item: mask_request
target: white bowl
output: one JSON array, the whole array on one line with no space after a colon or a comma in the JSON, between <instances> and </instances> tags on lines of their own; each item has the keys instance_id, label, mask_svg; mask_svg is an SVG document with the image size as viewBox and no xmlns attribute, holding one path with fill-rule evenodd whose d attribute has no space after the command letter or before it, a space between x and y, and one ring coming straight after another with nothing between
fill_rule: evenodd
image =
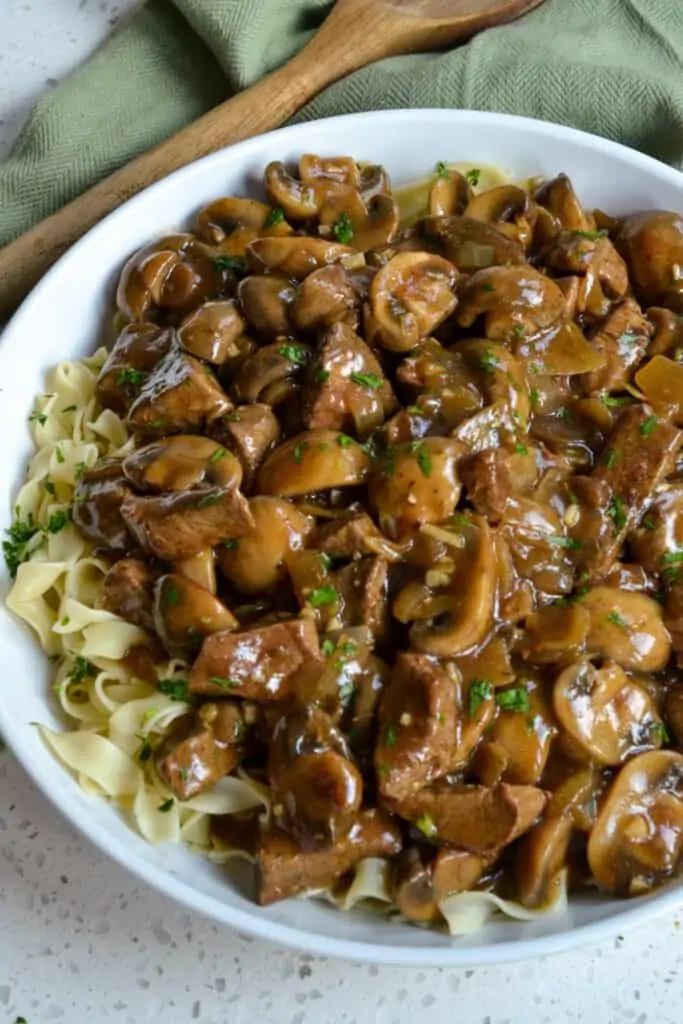
<instances>
[{"instance_id":1,"label":"white bowl","mask_svg":"<svg viewBox=\"0 0 683 1024\"><path fill-rule=\"evenodd\" d=\"M121 265L134 248L183 223L206 201L223 194L252 194L259 189L264 166L270 159L296 159L301 153L344 154L385 164L396 186L425 177L439 159L491 164L516 178L568 172L583 202L618 215L650 207L683 210L683 174L620 145L567 128L528 119L484 113L429 109L358 114L297 125L245 142L205 158L159 182L112 213L75 245L40 282L8 325L0 344L0 436L4 445L0 465L0 528L9 525L10 501L20 483L31 448L26 423L35 395L43 389L45 371L59 360L91 353L97 344L99 327L110 313L114 286ZM674 884L629 903L600 897L575 899L565 914L521 924L495 920L474 936L455 940L438 933L387 921L363 912L342 913L319 901L292 900L264 909L244 897L220 869L182 847L150 847L106 802L86 795L56 762L30 722L59 726L48 682L49 666L28 630L0 608L0 730L29 774L65 817L111 857L171 897L241 931L315 953L378 963L434 965L481 965L551 953L612 936L683 903L682 886Z\"/></svg>"}]
</instances>

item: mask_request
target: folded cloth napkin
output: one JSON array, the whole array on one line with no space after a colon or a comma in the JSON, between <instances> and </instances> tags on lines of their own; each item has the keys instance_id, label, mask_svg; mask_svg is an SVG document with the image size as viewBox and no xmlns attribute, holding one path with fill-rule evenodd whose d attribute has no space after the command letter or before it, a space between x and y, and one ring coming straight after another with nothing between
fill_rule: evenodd
<instances>
[{"instance_id":1,"label":"folded cloth napkin","mask_svg":"<svg viewBox=\"0 0 683 1024\"><path fill-rule=\"evenodd\" d=\"M330 0L151 0L85 65L45 97L35 108L8 159L0 167L0 244L5 243L105 175L287 60L303 45L330 8ZM388 59L354 73L323 92L297 115L298 120L362 110L413 106L465 108L511 112L568 124L612 138L683 168L683 0L549 0L516 22L489 30L447 53L412 55Z\"/></svg>"}]
</instances>

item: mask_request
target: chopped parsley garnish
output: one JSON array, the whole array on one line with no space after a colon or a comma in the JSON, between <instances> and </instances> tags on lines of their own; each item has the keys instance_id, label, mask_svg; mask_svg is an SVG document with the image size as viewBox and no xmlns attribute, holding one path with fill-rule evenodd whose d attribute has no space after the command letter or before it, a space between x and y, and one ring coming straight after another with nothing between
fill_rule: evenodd
<instances>
[{"instance_id":1,"label":"chopped parsley garnish","mask_svg":"<svg viewBox=\"0 0 683 1024\"><path fill-rule=\"evenodd\" d=\"M501 709L507 711L528 713L530 710L530 700L528 691L522 687L517 687L506 690L502 690L496 693L496 702Z\"/></svg>"},{"instance_id":2,"label":"chopped parsley garnish","mask_svg":"<svg viewBox=\"0 0 683 1024\"><path fill-rule=\"evenodd\" d=\"M629 347L644 339L636 332L628 330L621 334L617 340L625 345Z\"/></svg>"},{"instance_id":3,"label":"chopped parsley garnish","mask_svg":"<svg viewBox=\"0 0 683 1024\"><path fill-rule=\"evenodd\" d=\"M166 606L172 607L179 604L181 597L181 592L178 586L173 583L168 583L163 590L163 601Z\"/></svg>"},{"instance_id":4,"label":"chopped parsley garnish","mask_svg":"<svg viewBox=\"0 0 683 1024\"><path fill-rule=\"evenodd\" d=\"M293 451L293 458L295 463L300 464L302 460L303 453L309 446L308 442L300 442L295 445Z\"/></svg>"},{"instance_id":5,"label":"chopped parsley garnish","mask_svg":"<svg viewBox=\"0 0 683 1024\"><path fill-rule=\"evenodd\" d=\"M628 524L627 505L624 499L618 495L614 495L611 499L607 507L607 513L613 521L615 531L619 532Z\"/></svg>"},{"instance_id":6,"label":"chopped parsley garnish","mask_svg":"<svg viewBox=\"0 0 683 1024\"><path fill-rule=\"evenodd\" d=\"M641 524L642 527L647 530L652 531L657 528L657 524L654 517L652 513L647 513L643 518Z\"/></svg>"},{"instance_id":7,"label":"chopped parsley garnish","mask_svg":"<svg viewBox=\"0 0 683 1024\"><path fill-rule=\"evenodd\" d=\"M47 531L53 534L61 531L69 522L71 518L71 513L69 509L65 510L58 510L52 513L49 518L47 527Z\"/></svg>"},{"instance_id":8,"label":"chopped parsley garnish","mask_svg":"<svg viewBox=\"0 0 683 1024\"><path fill-rule=\"evenodd\" d=\"M605 464L607 469L611 469L615 467L620 460L620 452L616 449L612 449L605 455Z\"/></svg>"},{"instance_id":9,"label":"chopped parsley garnish","mask_svg":"<svg viewBox=\"0 0 683 1024\"><path fill-rule=\"evenodd\" d=\"M76 411L77 407L75 404L73 404L63 408L61 411L63 413L70 413Z\"/></svg>"},{"instance_id":10,"label":"chopped parsley garnish","mask_svg":"<svg viewBox=\"0 0 683 1024\"><path fill-rule=\"evenodd\" d=\"M80 461L75 464L74 471L75 479L78 483L81 480L83 475L87 468L85 461Z\"/></svg>"},{"instance_id":11,"label":"chopped parsley garnish","mask_svg":"<svg viewBox=\"0 0 683 1024\"><path fill-rule=\"evenodd\" d=\"M633 399L630 395L622 396L603 395L601 398L602 402L608 407L616 408L627 405L632 404Z\"/></svg>"},{"instance_id":12,"label":"chopped parsley garnish","mask_svg":"<svg viewBox=\"0 0 683 1024\"><path fill-rule=\"evenodd\" d=\"M354 230L351 218L347 212L343 211L336 220L332 223L332 232L337 242L342 244L346 244L352 240L354 236Z\"/></svg>"},{"instance_id":13,"label":"chopped parsley garnish","mask_svg":"<svg viewBox=\"0 0 683 1024\"><path fill-rule=\"evenodd\" d=\"M493 693L493 685L489 679L473 679L470 687L468 708L469 716L474 718L483 702L491 697Z\"/></svg>"},{"instance_id":14,"label":"chopped parsley garnish","mask_svg":"<svg viewBox=\"0 0 683 1024\"><path fill-rule=\"evenodd\" d=\"M425 812L415 822L416 826L423 835L428 839L432 839L436 837L438 833L436 825L430 815Z\"/></svg>"},{"instance_id":15,"label":"chopped parsley garnish","mask_svg":"<svg viewBox=\"0 0 683 1024\"><path fill-rule=\"evenodd\" d=\"M338 651L345 657L349 657L357 652L357 645L352 641L346 641L337 647Z\"/></svg>"},{"instance_id":16,"label":"chopped parsley garnish","mask_svg":"<svg viewBox=\"0 0 683 1024\"><path fill-rule=\"evenodd\" d=\"M47 415L37 411L35 411L29 415L28 420L30 422L36 422L41 426L45 424L47 420Z\"/></svg>"},{"instance_id":17,"label":"chopped parsley garnish","mask_svg":"<svg viewBox=\"0 0 683 1024\"><path fill-rule=\"evenodd\" d=\"M153 749L151 743L146 739L141 745L140 749L138 753L138 760L140 763L144 763L148 761L152 755Z\"/></svg>"},{"instance_id":18,"label":"chopped parsley garnish","mask_svg":"<svg viewBox=\"0 0 683 1024\"><path fill-rule=\"evenodd\" d=\"M222 496L220 493L211 493L205 495L198 500L197 504L197 508L201 508L210 507L220 503Z\"/></svg>"},{"instance_id":19,"label":"chopped parsley garnish","mask_svg":"<svg viewBox=\"0 0 683 1024\"><path fill-rule=\"evenodd\" d=\"M487 293L491 293L495 291L494 285L488 282L484 282L481 286L482 291Z\"/></svg>"},{"instance_id":20,"label":"chopped parsley garnish","mask_svg":"<svg viewBox=\"0 0 683 1024\"><path fill-rule=\"evenodd\" d=\"M43 481L43 485L47 493L48 493L54 496L56 492L55 484L47 478Z\"/></svg>"},{"instance_id":21,"label":"chopped parsley garnish","mask_svg":"<svg viewBox=\"0 0 683 1024\"><path fill-rule=\"evenodd\" d=\"M336 441L337 445L342 448L347 448L355 443L353 438L346 434L342 433L337 436Z\"/></svg>"},{"instance_id":22,"label":"chopped parsley garnish","mask_svg":"<svg viewBox=\"0 0 683 1024\"><path fill-rule=\"evenodd\" d=\"M661 559L662 565L667 565L680 564L683 560L683 548L678 550L665 553Z\"/></svg>"},{"instance_id":23,"label":"chopped parsley garnish","mask_svg":"<svg viewBox=\"0 0 683 1024\"><path fill-rule=\"evenodd\" d=\"M164 694L168 696L174 701L179 701L190 702L190 695L187 681L182 678L167 678L159 681L158 686L159 690Z\"/></svg>"},{"instance_id":24,"label":"chopped parsley garnish","mask_svg":"<svg viewBox=\"0 0 683 1024\"><path fill-rule=\"evenodd\" d=\"M169 798L162 802L157 808L158 811L162 813L168 813L173 808L174 804L174 798Z\"/></svg>"},{"instance_id":25,"label":"chopped parsley garnish","mask_svg":"<svg viewBox=\"0 0 683 1024\"><path fill-rule=\"evenodd\" d=\"M120 370L116 377L116 384L120 387L128 387L137 391L140 388L146 376L144 372L133 368L128 367Z\"/></svg>"},{"instance_id":26,"label":"chopped parsley garnish","mask_svg":"<svg viewBox=\"0 0 683 1024\"><path fill-rule=\"evenodd\" d=\"M154 419L150 421L150 426L155 429L165 429L167 425L167 421L163 418L159 417Z\"/></svg>"},{"instance_id":27,"label":"chopped parsley garnish","mask_svg":"<svg viewBox=\"0 0 683 1024\"><path fill-rule=\"evenodd\" d=\"M629 624L615 609L607 614L606 618L608 622L612 624L621 628L627 628Z\"/></svg>"},{"instance_id":28,"label":"chopped parsley garnish","mask_svg":"<svg viewBox=\"0 0 683 1024\"><path fill-rule=\"evenodd\" d=\"M350 375L350 380L359 385L373 390L377 390L381 388L383 382L380 376L371 372L355 372Z\"/></svg>"},{"instance_id":29,"label":"chopped parsley garnish","mask_svg":"<svg viewBox=\"0 0 683 1024\"><path fill-rule=\"evenodd\" d=\"M478 185L480 179L481 171L479 168L474 168L467 171L465 175L466 180L470 186L474 188Z\"/></svg>"},{"instance_id":30,"label":"chopped parsley garnish","mask_svg":"<svg viewBox=\"0 0 683 1024\"><path fill-rule=\"evenodd\" d=\"M396 729L392 725L388 725L386 729L384 739L384 745L390 748L395 746L397 738Z\"/></svg>"},{"instance_id":31,"label":"chopped parsley garnish","mask_svg":"<svg viewBox=\"0 0 683 1024\"><path fill-rule=\"evenodd\" d=\"M572 550L576 550L582 547L581 541L577 539L560 535L551 535L548 539L553 544Z\"/></svg>"},{"instance_id":32,"label":"chopped parsley garnish","mask_svg":"<svg viewBox=\"0 0 683 1024\"><path fill-rule=\"evenodd\" d=\"M238 540L235 538L229 538L222 541L222 546L228 550L236 550L238 547Z\"/></svg>"},{"instance_id":33,"label":"chopped parsley garnish","mask_svg":"<svg viewBox=\"0 0 683 1024\"><path fill-rule=\"evenodd\" d=\"M444 161L438 161L435 168L437 177L444 180L448 180L450 176L450 170L447 163Z\"/></svg>"},{"instance_id":34,"label":"chopped parsley garnish","mask_svg":"<svg viewBox=\"0 0 683 1024\"><path fill-rule=\"evenodd\" d=\"M54 449L56 458L58 463L63 464L65 461L65 457L62 450L60 444L56 444Z\"/></svg>"},{"instance_id":35,"label":"chopped parsley garnish","mask_svg":"<svg viewBox=\"0 0 683 1024\"><path fill-rule=\"evenodd\" d=\"M237 276L242 276L246 274L247 268L246 260L242 257L226 255L222 255L215 258L213 262L217 269L226 270Z\"/></svg>"},{"instance_id":36,"label":"chopped parsley garnish","mask_svg":"<svg viewBox=\"0 0 683 1024\"><path fill-rule=\"evenodd\" d=\"M493 373L500 365L500 361L493 351L487 350L481 358L480 365L483 370L488 373Z\"/></svg>"},{"instance_id":37,"label":"chopped parsley garnish","mask_svg":"<svg viewBox=\"0 0 683 1024\"><path fill-rule=\"evenodd\" d=\"M647 417L640 426L640 433L642 437L649 438L658 423L658 419L656 415L652 415Z\"/></svg>"},{"instance_id":38,"label":"chopped parsley garnish","mask_svg":"<svg viewBox=\"0 0 683 1024\"><path fill-rule=\"evenodd\" d=\"M299 366L305 365L311 359L311 354L309 350L302 345L293 343L281 345L278 349L278 353L292 363Z\"/></svg>"},{"instance_id":39,"label":"chopped parsley garnish","mask_svg":"<svg viewBox=\"0 0 683 1024\"><path fill-rule=\"evenodd\" d=\"M355 691L355 687L352 681L346 680L339 687L339 698L343 706L346 707L350 702Z\"/></svg>"},{"instance_id":40,"label":"chopped parsley garnish","mask_svg":"<svg viewBox=\"0 0 683 1024\"><path fill-rule=\"evenodd\" d=\"M307 603L314 607L319 607L329 605L338 601L338 591L333 585L327 585L318 588L314 588L309 594L307 598Z\"/></svg>"},{"instance_id":41,"label":"chopped parsley garnish","mask_svg":"<svg viewBox=\"0 0 683 1024\"><path fill-rule=\"evenodd\" d=\"M418 465L422 473L426 477L430 477L432 472L432 461L428 452L423 443L420 443L415 447L414 452Z\"/></svg>"},{"instance_id":42,"label":"chopped parsley garnish","mask_svg":"<svg viewBox=\"0 0 683 1024\"><path fill-rule=\"evenodd\" d=\"M584 238L590 240L597 240L606 237L609 232L605 229L594 231L577 229L571 232L574 236Z\"/></svg>"},{"instance_id":43,"label":"chopped parsley garnish","mask_svg":"<svg viewBox=\"0 0 683 1024\"><path fill-rule=\"evenodd\" d=\"M670 737L667 729L664 723L660 721L656 722L652 722L650 728L652 734L654 738L663 744L670 741Z\"/></svg>"},{"instance_id":44,"label":"chopped parsley garnish","mask_svg":"<svg viewBox=\"0 0 683 1024\"><path fill-rule=\"evenodd\" d=\"M19 566L29 558L29 544L35 535L41 532L41 528L34 522L30 512L25 523L17 519L6 531L8 539L3 542L3 552L8 571L11 578L15 578Z\"/></svg>"},{"instance_id":45,"label":"chopped parsley garnish","mask_svg":"<svg viewBox=\"0 0 683 1024\"><path fill-rule=\"evenodd\" d=\"M514 447L514 451L516 454L527 455L528 453L528 447L521 443L517 443Z\"/></svg>"},{"instance_id":46,"label":"chopped parsley garnish","mask_svg":"<svg viewBox=\"0 0 683 1024\"><path fill-rule=\"evenodd\" d=\"M278 206L271 209L265 218L262 227L267 228L279 225L285 220L284 210Z\"/></svg>"},{"instance_id":47,"label":"chopped parsley garnish","mask_svg":"<svg viewBox=\"0 0 683 1024\"><path fill-rule=\"evenodd\" d=\"M315 373L315 381L318 383L325 383L329 379L330 375L330 371L323 368L319 368Z\"/></svg>"},{"instance_id":48,"label":"chopped parsley garnish","mask_svg":"<svg viewBox=\"0 0 683 1024\"><path fill-rule=\"evenodd\" d=\"M75 659L74 665L68 675L73 682L81 682L85 679L93 676L97 674L98 670L92 663L82 657L78 656Z\"/></svg>"},{"instance_id":49,"label":"chopped parsley garnish","mask_svg":"<svg viewBox=\"0 0 683 1024\"><path fill-rule=\"evenodd\" d=\"M321 646L321 650L323 654L327 657L334 653L336 650L336 644L329 637L323 640Z\"/></svg>"},{"instance_id":50,"label":"chopped parsley garnish","mask_svg":"<svg viewBox=\"0 0 683 1024\"><path fill-rule=\"evenodd\" d=\"M537 405L539 401L539 393L538 388L532 387L529 392L529 396L530 402L533 406Z\"/></svg>"},{"instance_id":51,"label":"chopped parsley garnish","mask_svg":"<svg viewBox=\"0 0 683 1024\"><path fill-rule=\"evenodd\" d=\"M420 407L416 405L406 406L406 411L410 416L417 415L424 415Z\"/></svg>"},{"instance_id":52,"label":"chopped parsley garnish","mask_svg":"<svg viewBox=\"0 0 683 1024\"><path fill-rule=\"evenodd\" d=\"M212 463L216 462L224 458L228 453L224 447L220 446L214 450L209 459L209 462Z\"/></svg>"},{"instance_id":53,"label":"chopped parsley garnish","mask_svg":"<svg viewBox=\"0 0 683 1024\"><path fill-rule=\"evenodd\" d=\"M214 684L222 689L234 689L240 686L240 681L220 676L211 676L210 681Z\"/></svg>"},{"instance_id":54,"label":"chopped parsley garnish","mask_svg":"<svg viewBox=\"0 0 683 1024\"><path fill-rule=\"evenodd\" d=\"M525 335L525 328L523 324L516 324L513 328L513 332L517 338L522 339Z\"/></svg>"},{"instance_id":55,"label":"chopped parsley garnish","mask_svg":"<svg viewBox=\"0 0 683 1024\"><path fill-rule=\"evenodd\" d=\"M376 766L377 773L382 776L386 776L390 773L390 769L388 765L384 763L378 763Z\"/></svg>"}]
</instances>

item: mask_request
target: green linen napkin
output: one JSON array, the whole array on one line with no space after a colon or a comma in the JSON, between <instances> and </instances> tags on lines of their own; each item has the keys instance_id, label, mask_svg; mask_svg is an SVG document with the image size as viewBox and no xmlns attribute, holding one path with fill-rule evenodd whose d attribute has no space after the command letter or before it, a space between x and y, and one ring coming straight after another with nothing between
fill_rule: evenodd
<instances>
[{"instance_id":1,"label":"green linen napkin","mask_svg":"<svg viewBox=\"0 0 683 1024\"><path fill-rule=\"evenodd\" d=\"M0 245L5 243L106 174L288 59L302 46L330 8L330 0L151 0L87 63L41 101L31 115L9 158L0 167ZM467 108L511 112L568 124L612 138L683 167L683 0L547 0L542 6L513 23L483 32L467 44L441 54L419 54L389 59L361 70L327 89L297 115L299 120L353 111L413 106Z\"/></svg>"}]
</instances>

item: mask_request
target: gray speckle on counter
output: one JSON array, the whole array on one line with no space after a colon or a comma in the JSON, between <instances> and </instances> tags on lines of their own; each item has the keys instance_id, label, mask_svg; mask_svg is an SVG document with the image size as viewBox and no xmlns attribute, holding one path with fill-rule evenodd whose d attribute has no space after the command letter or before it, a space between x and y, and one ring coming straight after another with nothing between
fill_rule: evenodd
<instances>
[{"instance_id":1,"label":"gray speckle on counter","mask_svg":"<svg viewBox=\"0 0 683 1024\"><path fill-rule=\"evenodd\" d=\"M427 1021L431 1024L514 1024L526 1020L536 1024L677 1024L683 1020L683 915L666 917L651 926L606 944L546 960L478 970L384 968L314 958L241 936L180 908L138 882L84 841L55 812L0 743L0 1024L24 1017L29 1024L81 1020L104 1024L141 1024L160 1019L176 1024L197 1020L204 1024L400 1024ZM0 158L6 152L34 101L92 52L140 0L3 0L0 40Z\"/></svg>"}]
</instances>

